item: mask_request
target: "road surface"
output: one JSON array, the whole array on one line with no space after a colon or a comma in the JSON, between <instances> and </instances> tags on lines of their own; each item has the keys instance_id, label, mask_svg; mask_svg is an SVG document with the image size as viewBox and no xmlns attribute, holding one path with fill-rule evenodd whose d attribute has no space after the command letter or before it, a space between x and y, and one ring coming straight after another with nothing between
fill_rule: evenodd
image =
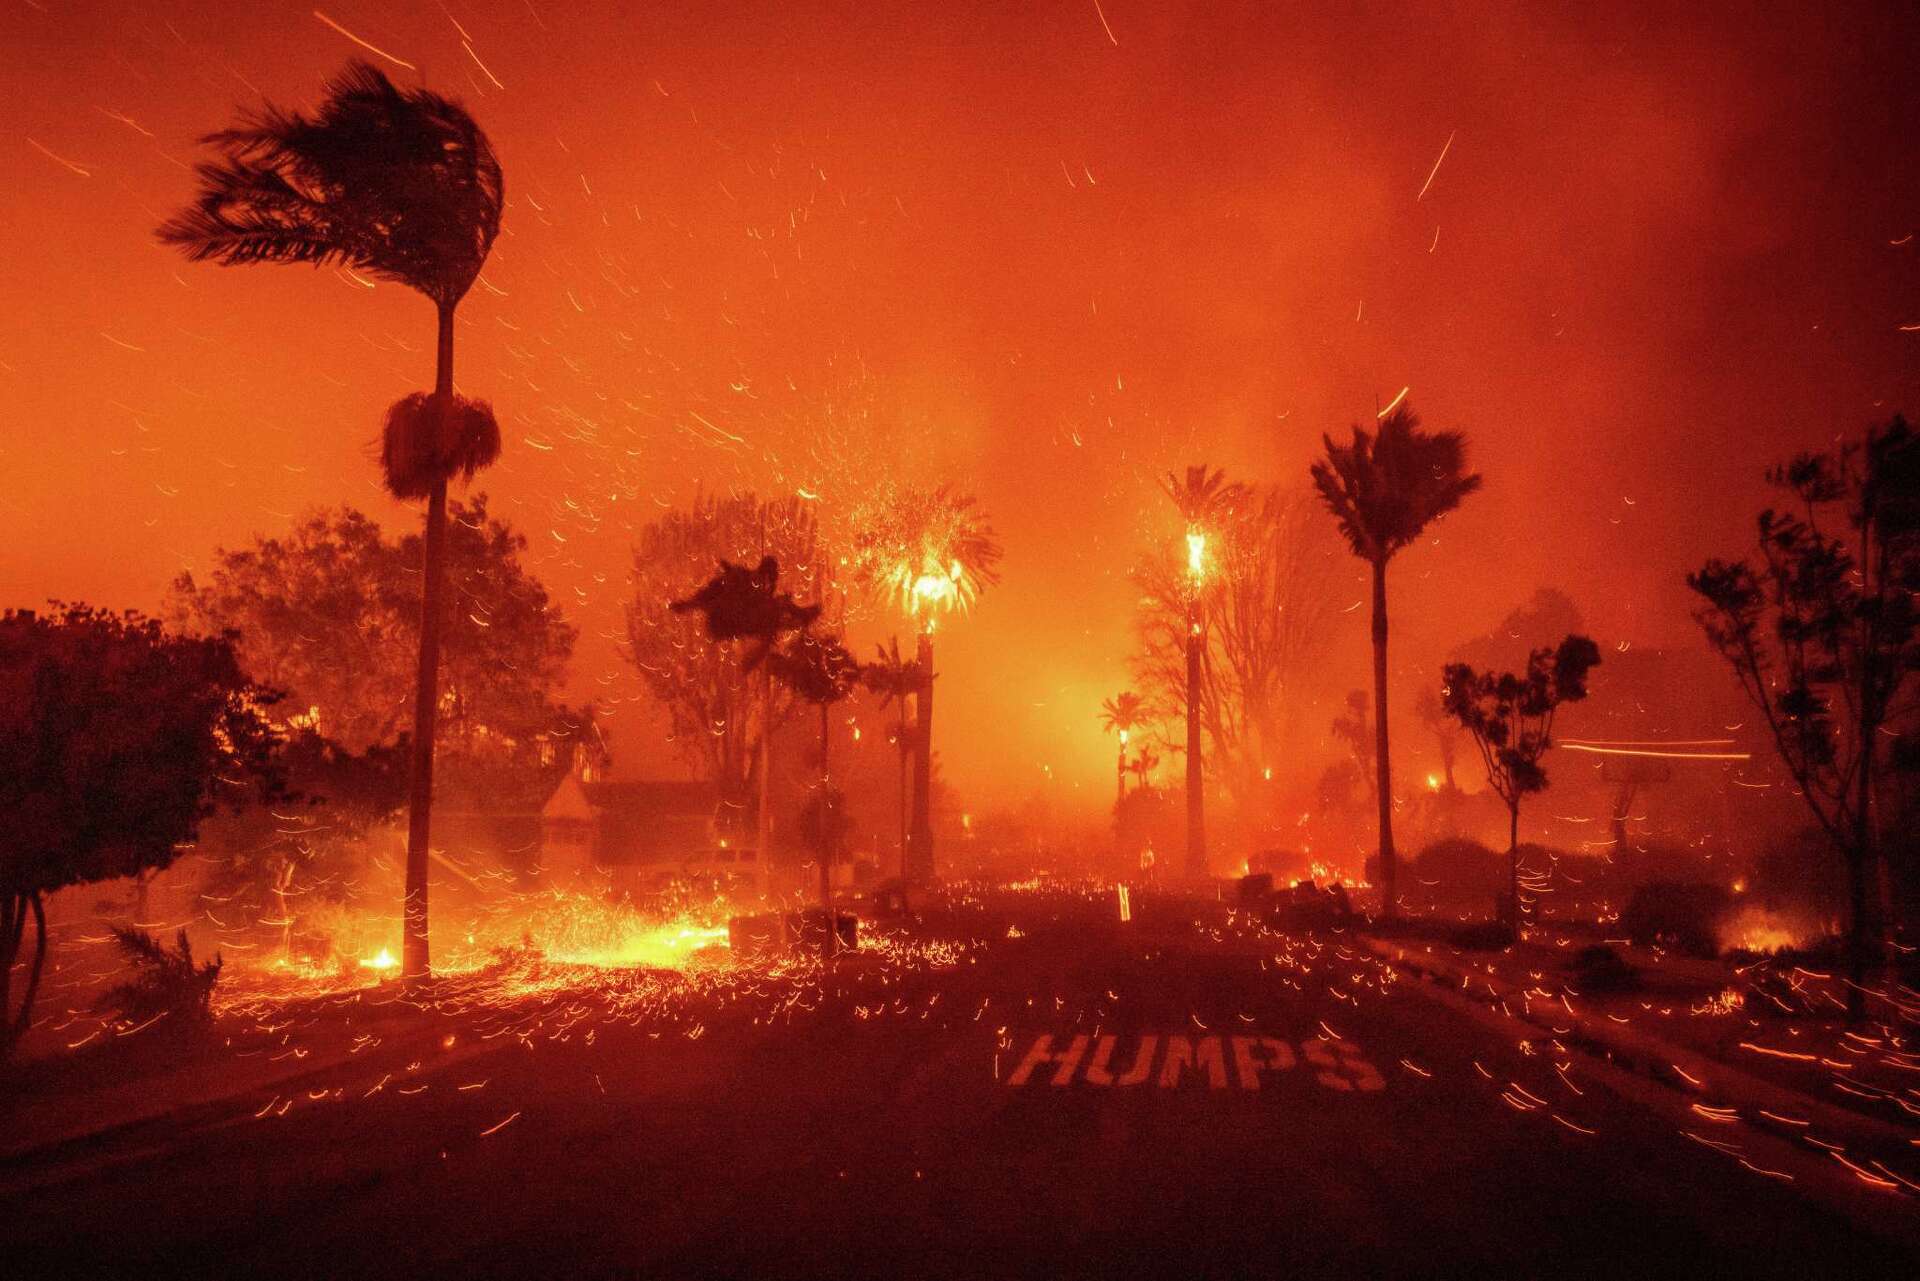
<instances>
[{"instance_id":1,"label":"road surface","mask_svg":"<svg viewBox=\"0 0 1920 1281\"><path fill-rule=\"evenodd\" d=\"M963 945L910 964L843 960L816 985L773 979L667 1002L550 989L521 1009L288 1017L233 1041L254 1065L312 1043L312 1066L163 1117L37 1148L0 1162L0 1209L17 1275L461 1276L1704 1276L1915 1276L1912 1236L1920 1198L1857 1181L1814 1146L1796 1151L1521 1035L1395 973L1338 934L1266 934L1210 905L1139 899L1123 923L1109 893L971 894L926 927Z\"/></svg>"}]
</instances>

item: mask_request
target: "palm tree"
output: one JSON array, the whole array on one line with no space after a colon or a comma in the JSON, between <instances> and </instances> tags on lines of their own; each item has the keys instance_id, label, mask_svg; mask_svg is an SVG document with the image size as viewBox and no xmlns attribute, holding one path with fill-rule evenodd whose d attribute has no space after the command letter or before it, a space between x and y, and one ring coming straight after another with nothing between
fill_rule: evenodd
<instances>
[{"instance_id":1,"label":"palm tree","mask_svg":"<svg viewBox=\"0 0 1920 1281\"><path fill-rule=\"evenodd\" d=\"M917 754L907 716L908 699L921 687L921 673L917 661L902 657L897 637L892 637L887 646L876 646L877 660L862 669L862 680L869 690L880 695L883 709L890 701L896 708L895 743L899 765L898 786L899 840L902 879L907 875L906 858L908 835L907 779L909 763Z\"/></svg>"},{"instance_id":2,"label":"palm tree","mask_svg":"<svg viewBox=\"0 0 1920 1281\"><path fill-rule=\"evenodd\" d=\"M313 117L267 105L242 115L239 125L204 137L221 155L197 167L199 199L158 228L159 240L181 249L190 260L238 266L264 262L340 265L417 290L434 304L437 316L436 382L432 396L414 393L392 407L386 421L381 457L388 487L400 500L427 499L422 620L416 689L404 921L404 975L421 979L429 973L427 871L446 536L446 488L456 474L466 479L498 458L501 437L490 406L453 393L454 311L476 280L499 230L503 201L503 174L486 134L459 103L424 89L400 90L379 70L357 59L325 86L325 99Z\"/></svg>"},{"instance_id":3,"label":"palm tree","mask_svg":"<svg viewBox=\"0 0 1920 1281\"><path fill-rule=\"evenodd\" d=\"M839 853L847 827L840 792L832 780L830 764L832 704L845 698L860 680L861 667L838 637L802 630L786 649L770 653L766 659L769 673L787 685L798 697L819 707L820 716L820 782L803 822L819 859L821 899L826 921L825 956L834 955L838 936L831 893L831 869Z\"/></svg>"},{"instance_id":4,"label":"palm tree","mask_svg":"<svg viewBox=\"0 0 1920 1281\"><path fill-rule=\"evenodd\" d=\"M982 590L998 582L997 565L1003 553L991 524L973 497L943 485L933 489L907 488L884 493L855 515L854 563L856 580L872 594L888 596L919 628L915 662L921 679L916 691L915 782L909 844L912 877L928 881L934 876L931 812L932 762L933 632L938 614L967 610Z\"/></svg>"},{"instance_id":5,"label":"palm tree","mask_svg":"<svg viewBox=\"0 0 1920 1281\"><path fill-rule=\"evenodd\" d=\"M1133 760L1126 765L1127 770L1135 775L1135 788L1137 792L1152 785L1151 776L1160 764L1160 758L1150 744L1143 744L1138 750Z\"/></svg>"},{"instance_id":6,"label":"palm tree","mask_svg":"<svg viewBox=\"0 0 1920 1281\"><path fill-rule=\"evenodd\" d=\"M1186 873L1195 878L1206 874L1206 853L1203 792L1204 778L1201 732L1202 665L1205 646L1200 598L1206 570L1207 537L1250 496L1245 485L1225 482L1224 472L1201 465L1187 467L1184 478L1170 472L1161 485L1185 521L1188 573L1186 645L1187 783L1188 827Z\"/></svg>"},{"instance_id":7,"label":"palm tree","mask_svg":"<svg viewBox=\"0 0 1920 1281\"><path fill-rule=\"evenodd\" d=\"M1388 562L1433 523L1481 487L1481 476L1466 472L1464 435L1458 432L1425 432L1410 407L1403 404L1380 422L1375 436L1355 425L1351 446L1337 445L1330 436L1323 437L1325 456L1310 467L1312 480L1354 553L1372 566L1372 625L1379 846L1385 915L1396 913L1396 859L1391 826L1392 801L1388 731L1387 668L1388 626L1386 576Z\"/></svg>"},{"instance_id":8,"label":"palm tree","mask_svg":"<svg viewBox=\"0 0 1920 1281\"><path fill-rule=\"evenodd\" d=\"M1103 700L1101 711L1102 726L1104 731L1118 734L1117 788L1116 805L1124 800L1128 741L1132 730L1145 722L1144 700L1136 692L1126 691Z\"/></svg>"},{"instance_id":9,"label":"palm tree","mask_svg":"<svg viewBox=\"0 0 1920 1281\"><path fill-rule=\"evenodd\" d=\"M669 603L671 612L699 611L704 617L707 634L714 642L747 641L755 647L744 654L741 666L743 673L762 667L763 716L759 756L760 793L756 822L756 856L761 889L767 889L771 839L771 740L773 736L772 667L767 661L784 633L808 629L821 613L821 605L799 606L791 592L778 591L779 571L777 559L768 554L752 570L720 558L715 576L689 597Z\"/></svg>"}]
</instances>

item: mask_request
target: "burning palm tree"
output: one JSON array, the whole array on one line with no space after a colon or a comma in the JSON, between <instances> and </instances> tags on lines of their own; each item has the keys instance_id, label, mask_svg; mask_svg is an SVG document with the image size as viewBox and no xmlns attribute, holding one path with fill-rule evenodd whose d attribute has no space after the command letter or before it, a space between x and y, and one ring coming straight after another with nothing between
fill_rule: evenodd
<instances>
[{"instance_id":1,"label":"burning palm tree","mask_svg":"<svg viewBox=\"0 0 1920 1281\"><path fill-rule=\"evenodd\" d=\"M1225 482L1224 472L1201 465L1187 467L1184 478L1170 472L1161 486L1184 520L1188 578L1186 643L1187 785L1188 832L1186 873L1196 878L1206 874L1206 853L1203 792L1204 775L1201 733L1202 666L1205 647L1201 596L1208 568L1207 539L1250 497L1245 485Z\"/></svg>"},{"instance_id":2,"label":"burning palm tree","mask_svg":"<svg viewBox=\"0 0 1920 1281\"><path fill-rule=\"evenodd\" d=\"M915 784L908 860L911 876L930 880L934 871L931 823L931 735L934 670L933 634L939 614L967 611L983 590L997 583L1001 549L991 525L973 498L943 485L935 489L901 489L884 496L859 517L853 555L856 578L870 593L890 600L918 629L915 752Z\"/></svg>"},{"instance_id":3,"label":"burning palm tree","mask_svg":"<svg viewBox=\"0 0 1920 1281\"><path fill-rule=\"evenodd\" d=\"M1102 701L1101 716L1103 731L1118 735L1117 788L1116 805L1124 800L1127 763L1127 748L1132 731L1145 723L1146 718L1144 701L1138 693L1127 691Z\"/></svg>"},{"instance_id":4,"label":"burning palm tree","mask_svg":"<svg viewBox=\"0 0 1920 1281\"><path fill-rule=\"evenodd\" d=\"M463 106L432 91L399 89L378 69L356 60L326 86L325 100L313 117L267 105L242 116L238 126L205 136L221 157L198 166L199 199L158 228L158 237L195 260L235 266L262 263L336 264L415 289L435 304L438 332L435 391L408 395L387 416L381 454L387 487L401 500L426 499L422 621L416 688L404 921L404 973L418 979L429 972L427 874L446 533L446 484L457 475L468 480L500 455L500 433L490 406L455 394L453 385L454 311L477 279L500 227L504 176L487 137Z\"/></svg>"},{"instance_id":5,"label":"burning palm tree","mask_svg":"<svg viewBox=\"0 0 1920 1281\"><path fill-rule=\"evenodd\" d=\"M1426 433L1409 407L1402 405L1382 419L1374 436L1355 425L1351 446L1337 445L1330 436L1323 437L1326 457L1311 466L1311 477L1322 499L1336 519L1354 554L1370 564L1373 572L1372 617L1378 826L1384 914L1396 913L1396 859L1391 826L1392 801L1388 731L1386 570L1389 561L1433 523L1481 487L1481 476L1466 473L1465 437L1459 432Z\"/></svg>"}]
</instances>

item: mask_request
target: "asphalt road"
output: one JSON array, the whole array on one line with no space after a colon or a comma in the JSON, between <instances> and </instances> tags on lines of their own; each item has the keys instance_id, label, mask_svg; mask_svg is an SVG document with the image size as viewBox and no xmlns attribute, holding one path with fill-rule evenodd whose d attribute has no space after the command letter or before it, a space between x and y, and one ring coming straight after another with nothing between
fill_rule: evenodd
<instances>
[{"instance_id":1,"label":"asphalt road","mask_svg":"<svg viewBox=\"0 0 1920 1281\"><path fill-rule=\"evenodd\" d=\"M392 1016L285 1083L0 1161L0 1214L14 1275L541 1276L1646 1276L1913 1276L1919 1197L1852 1184L1816 1149L1788 1152L1684 1106L1617 1089L1606 1070L1477 1017L1387 970L1337 934L1268 936L1174 901L1140 903L1124 925L1106 898L1029 893L971 903L928 928L975 939L956 965L936 969L844 961L816 987L754 986L703 1014L698 996L662 1015L587 995L546 995L537 1016Z\"/></svg>"}]
</instances>

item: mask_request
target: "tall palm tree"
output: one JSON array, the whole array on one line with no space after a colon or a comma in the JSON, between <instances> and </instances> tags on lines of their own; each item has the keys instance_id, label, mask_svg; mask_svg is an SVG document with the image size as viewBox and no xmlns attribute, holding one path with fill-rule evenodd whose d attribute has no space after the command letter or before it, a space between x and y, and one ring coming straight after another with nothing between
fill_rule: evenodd
<instances>
[{"instance_id":1,"label":"tall palm tree","mask_svg":"<svg viewBox=\"0 0 1920 1281\"><path fill-rule=\"evenodd\" d=\"M1103 731L1118 734L1117 787L1116 805L1124 800L1127 763L1127 746L1131 732L1145 722L1144 700L1134 691L1126 691L1103 700L1101 711Z\"/></svg>"},{"instance_id":2,"label":"tall palm tree","mask_svg":"<svg viewBox=\"0 0 1920 1281\"><path fill-rule=\"evenodd\" d=\"M921 681L916 691L915 782L909 840L910 876L930 881L935 872L931 817L932 753L932 711L934 682L933 631L939 614L967 610L982 590L996 583L1002 550L991 524L974 497L943 485L933 489L905 488L883 493L856 513L855 580L871 593L888 597L919 627L915 660Z\"/></svg>"},{"instance_id":3,"label":"tall palm tree","mask_svg":"<svg viewBox=\"0 0 1920 1281\"><path fill-rule=\"evenodd\" d=\"M803 629L786 648L767 655L769 673L783 682L799 697L818 706L820 717L820 781L804 821L819 861L821 901L826 921L825 956L834 955L838 938L831 889L831 869L840 852L847 825L843 810L841 790L833 783L830 765L832 704L848 697L861 678L861 667L837 635L824 635Z\"/></svg>"},{"instance_id":4,"label":"tall palm tree","mask_svg":"<svg viewBox=\"0 0 1920 1281\"><path fill-rule=\"evenodd\" d=\"M416 290L433 302L437 316L436 390L407 396L388 412L381 451L387 487L402 500L427 499L423 576L423 609L416 688L404 923L403 974L420 979L429 973L427 871L446 536L446 488L456 474L468 479L500 454L500 431L488 404L456 396L453 389L454 312L476 279L499 230L503 201L503 174L486 135L458 102L424 89L400 90L379 69L357 59L326 85L322 105L313 117L267 105L242 115L237 126L204 137L221 155L198 166L199 198L157 229L161 241L181 249L190 260L230 265L281 263L339 264Z\"/></svg>"},{"instance_id":5,"label":"tall palm tree","mask_svg":"<svg viewBox=\"0 0 1920 1281\"><path fill-rule=\"evenodd\" d=\"M884 646L876 646L877 660L862 668L862 680L869 690L880 695L883 709L889 702L896 706L895 744L898 757L898 795L899 841L902 879L907 875L906 861L908 842L907 776L910 761L918 756L907 716L908 701L921 687L921 671L916 661L902 656L897 635Z\"/></svg>"},{"instance_id":6,"label":"tall palm tree","mask_svg":"<svg viewBox=\"0 0 1920 1281\"><path fill-rule=\"evenodd\" d=\"M1187 789L1188 834L1185 872L1191 877L1204 877L1207 866L1204 814L1204 774L1201 735L1202 666L1205 647L1201 596L1207 564L1206 545L1210 533L1217 533L1224 520L1250 497L1245 485L1225 482L1224 472L1201 465L1188 466L1183 477L1170 472L1161 485L1184 519L1188 561L1186 649Z\"/></svg>"},{"instance_id":7,"label":"tall palm tree","mask_svg":"<svg viewBox=\"0 0 1920 1281\"><path fill-rule=\"evenodd\" d=\"M1343 446L1324 435L1325 456L1310 467L1311 479L1356 556L1372 566L1372 628L1379 847L1385 915L1395 915L1397 862L1391 827L1392 799L1388 731L1387 666L1388 620L1386 578L1388 562L1433 523L1481 487L1481 476L1466 471L1464 434L1457 432L1425 432L1409 406L1402 404L1379 423L1375 436L1355 425L1351 445Z\"/></svg>"}]
</instances>

